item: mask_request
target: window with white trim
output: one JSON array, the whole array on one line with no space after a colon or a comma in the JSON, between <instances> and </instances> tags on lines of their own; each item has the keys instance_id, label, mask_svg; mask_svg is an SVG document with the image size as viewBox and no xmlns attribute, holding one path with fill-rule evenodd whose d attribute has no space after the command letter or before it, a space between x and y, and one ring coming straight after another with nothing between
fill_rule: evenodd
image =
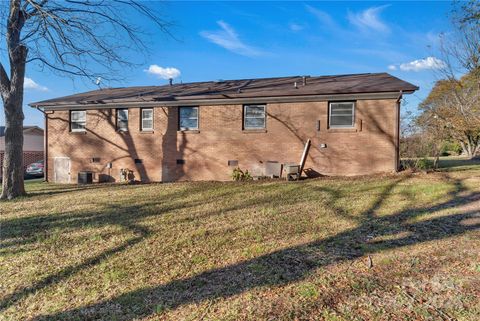
<instances>
[{"instance_id":1,"label":"window with white trim","mask_svg":"<svg viewBox=\"0 0 480 321\"><path fill-rule=\"evenodd\" d=\"M124 108L120 109L118 109L116 110L117 114L117 130L120 131L128 131L128 109Z\"/></svg>"},{"instance_id":2,"label":"window with white trim","mask_svg":"<svg viewBox=\"0 0 480 321\"><path fill-rule=\"evenodd\" d=\"M182 130L198 130L199 126L198 125L199 116L198 111L198 107L179 107L179 129Z\"/></svg>"},{"instance_id":3,"label":"window with white trim","mask_svg":"<svg viewBox=\"0 0 480 321\"><path fill-rule=\"evenodd\" d=\"M84 110L74 110L70 111L70 128L71 132L82 132L86 131L86 111Z\"/></svg>"},{"instance_id":4,"label":"window with white trim","mask_svg":"<svg viewBox=\"0 0 480 321\"><path fill-rule=\"evenodd\" d=\"M141 130L144 131L153 131L153 118L154 113L153 109L149 108L143 108L145 109L141 109Z\"/></svg>"},{"instance_id":5,"label":"window with white trim","mask_svg":"<svg viewBox=\"0 0 480 321\"><path fill-rule=\"evenodd\" d=\"M244 112L243 116L244 122L243 126L245 130L253 129L264 129L266 126L266 105L243 105Z\"/></svg>"},{"instance_id":6,"label":"window with white trim","mask_svg":"<svg viewBox=\"0 0 480 321\"><path fill-rule=\"evenodd\" d=\"M354 127L355 102L329 102L329 128L350 128Z\"/></svg>"}]
</instances>

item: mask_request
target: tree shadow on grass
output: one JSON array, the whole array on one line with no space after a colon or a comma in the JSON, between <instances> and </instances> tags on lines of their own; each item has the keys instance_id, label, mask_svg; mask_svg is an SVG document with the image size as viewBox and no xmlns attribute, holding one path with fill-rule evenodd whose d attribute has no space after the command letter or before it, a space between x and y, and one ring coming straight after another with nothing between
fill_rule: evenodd
<instances>
[{"instance_id":1,"label":"tree shadow on grass","mask_svg":"<svg viewBox=\"0 0 480 321\"><path fill-rule=\"evenodd\" d=\"M77 319L131 320L154 314L157 307L174 309L180 306L212 299L227 298L260 287L276 287L305 279L318 268L337 263L352 260L366 255L425 242L438 240L480 229L480 218L478 213L480 193L468 193L460 180L451 181L454 190L450 194L448 200L436 205L405 210L386 216L375 216L376 210L387 200L390 193L401 180L397 180L392 184L387 185L372 205L362 215L358 227L344 231L333 236L301 245L283 249L232 265L207 271L184 279L178 279L162 285L135 290L113 298L87 306L37 317L33 320L54 320ZM19 291L4 299L0 307L6 308L25 296L50 285L61 281L86 267L100 262L102 254L87 261L78 266L72 266L26 289ZM122 251L129 246L137 243L148 234L149 230L137 230L135 238L107 252L108 256ZM462 206L467 209L458 214L450 214L428 219L420 219L425 215L448 208ZM140 228L132 222L125 228L135 230ZM266 197L263 201L267 203L270 199ZM373 234L374 238L368 238Z\"/></svg>"},{"instance_id":2,"label":"tree shadow on grass","mask_svg":"<svg viewBox=\"0 0 480 321\"><path fill-rule=\"evenodd\" d=\"M119 226L127 233L132 232L135 236L121 244L85 260L80 264L68 266L38 281L32 285L18 289L13 293L2 298L0 302L0 311L5 309L27 296L45 288L59 283L82 270L98 264L112 256L125 250L129 247L141 242L152 233L149 229L138 224L141 220L153 216L159 216L172 211L189 209L209 202L216 203L216 199L206 200L201 193L206 188L201 184L191 185L181 191L174 191L159 198L155 203L149 202L149 204L120 206L113 204L108 204L91 212L68 212L56 215L46 215L30 217L13 218L2 222L2 233L0 233L0 255L21 253L27 251L23 249L15 249L9 252L8 248L28 245L48 236L54 231L60 230L64 233L76 229L82 229L90 227ZM200 219L206 216L218 215L226 211L233 211L259 203L265 203L271 196L264 196L258 198L246 199L240 204L234 204L224 208L199 215L185 220ZM242 184L224 191L221 184L210 188L217 188L216 197L228 198L243 189ZM191 201L185 201L186 197L193 195L199 195ZM262 187L258 184L257 189ZM149 205L147 209L144 205Z\"/></svg>"},{"instance_id":3,"label":"tree shadow on grass","mask_svg":"<svg viewBox=\"0 0 480 321\"><path fill-rule=\"evenodd\" d=\"M51 214L30 216L8 219L1 221L2 230L0 234L0 254L5 252L8 247L27 245L50 235L53 231L62 230L62 232L91 227L100 227L108 225L124 226L126 224L132 224L146 218L160 215L177 210L185 210L197 207L203 207L210 204L218 204L218 199L231 199L246 192L250 193L252 189L259 191L257 197L242 198L240 202L231 202L227 205L216 206L217 210L203 210L191 215L175 218L175 222L179 224L214 216L256 205L265 205L279 194L278 188L268 193L268 187L258 183L248 184L247 191L244 183L237 184L224 189L222 183L208 185L209 193L215 195L207 200L203 193L206 188L204 183L195 184L190 183L178 185L187 187L180 190L174 189L171 193L164 194L153 200L148 200L139 205L118 205L111 203L104 205L99 204L95 211L75 211L52 215ZM303 184L299 185L285 184L282 190L286 197L289 192L296 192L300 189L310 189L311 187ZM105 188L136 188L141 186L106 185ZM66 192L80 191L83 189L73 189Z\"/></svg>"},{"instance_id":4,"label":"tree shadow on grass","mask_svg":"<svg viewBox=\"0 0 480 321\"><path fill-rule=\"evenodd\" d=\"M144 218L161 215L169 211L194 206L204 200L200 200L187 202L183 201L188 195L199 193L202 189L199 185L198 187L188 188L182 191L176 191L166 194L152 202L142 205L150 205L150 209L137 205L118 205L111 203L103 205L99 205L96 211L71 212L67 211L60 214L53 215L49 214L8 219L1 221L2 230L0 234L0 253L3 253L9 247L29 244L48 236L53 231L60 229L64 232L72 230L90 227L100 227L110 225L115 225L123 227L127 227ZM137 188L137 186L110 185L106 185L102 188ZM64 193L72 193L96 187L87 187L85 188L77 188L67 189ZM41 191L39 195L45 195ZM51 192L55 193L58 191L54 190ZM46 193L50 193L50 189Z\"/></svg>"},{"instance_id":5,"label":"tree shadow on grass","mask_svg":"<svg viewBox=\"0 0 480 321\"><path fill-rule=\"evenodd\" d=\"M440 169L447 171L452 169L457 170L462 170L458 167L465 167L465 169L471 169L471 167L479 166L480 164L480 160L479 158L475 158L471 159L458 157L450 157L452 158L444 157L446 158L441 158L439 161L439 165Z\"/></svg>"},{"instance_id":6,"label":"tree shadow on grass","mask_svg":"<svg viewBox=\"0 0 480 321\"><path fill-rule=\"evenodd\" d=\"M103 184L81 185L72 185L74 184L69 185L51 186L47 189L35 190L28 191L28 194L19 199L20 202L22 199L43 196L50 196L58 194L62 194L83 191L88 190L92 190L108 188L112 188L116 186L120 187L122 185L110 184L107 183Z\"/></svg>"}]
</instances>

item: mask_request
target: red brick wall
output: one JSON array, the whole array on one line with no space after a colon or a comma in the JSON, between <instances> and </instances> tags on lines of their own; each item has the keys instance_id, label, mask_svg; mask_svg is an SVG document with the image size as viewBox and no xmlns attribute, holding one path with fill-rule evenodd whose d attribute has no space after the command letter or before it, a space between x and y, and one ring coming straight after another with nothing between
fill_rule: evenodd
<instances>
[{"instance_id":1,"label":"red brick wall","mask_svg":"<svg viewBox=\"0 0 480 321\"><path fill-rule=\"evenodd\" d=\"M44 155L43 152L33 151L34 152L28 151L24 151L23 155L24 171L28 165L37 161L42 160L44 159ZM0 176L3 176L3 167L4 153L2 150L0 153Z\"/></svg>"},{"instance_id":2,"label":"red brick wall","mask_svg":"<svg viewBox=\"0 0 480 321\"><path fill-rule=\"evenodd\" d=\"M118 181L120 168L128 168L134 171L135 178L146 181L201 180L229 180L232 168L227 165L228 160L238 160L240 168L259 174L263 172L266 161L290 162L299 163L306 139L312 139L312 147L305 167L325 175L355 175L395 171L396 123L396 99L380 100L357 100L355 114L356 126L352 129L328 129L328 105L327 101L299 103L277 103L267 104L266 132L250 132L242 130L242 105L199 106L199 131L191 132L178 131L178 107L159 107L154 110L154 133L140 133L140 108L129 108L129 133L120 133L115 130L115 113L113 109L87 110L87 133L69 133L69 111L57 111L48 115L49 179L54 180L53 157L70 157L72 182L76 181L78 170L91 170L98 174L110 175ZM143 160L143 164L134 164L135 157ZM186 164L178 165L176 159L183 159ZM99 157L101 162L93 163L92 157ZM326 144L328 148L320 148L320 144ZM111 161L113 169L106 168ZM319 120L320 130L316 129Z\"/></svg>"}]
</instances>

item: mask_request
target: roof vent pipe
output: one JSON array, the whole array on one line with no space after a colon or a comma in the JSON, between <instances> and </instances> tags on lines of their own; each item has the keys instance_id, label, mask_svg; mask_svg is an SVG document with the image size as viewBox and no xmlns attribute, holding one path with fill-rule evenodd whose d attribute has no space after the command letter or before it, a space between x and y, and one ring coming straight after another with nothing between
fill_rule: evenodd
<instances>
[{"instance_id":1,"label":"roof vent pipe","mask_svg":"<svg viewBox=\"0 0 480 321\"><path fill-rule=\"evenodd\" d=\"M294 82L294 88L298 88L297 83L298 82Z\"/></svg>"},{"instance_id":2,"label":"roof vent pipe","mask_svg":"<svg viewBox=\"0 0 480 321\"><path fill-rule=\"evenodd\" d=\"M304 76L302 77L303 85L304 86L306 86L307 83L306 76Z\"/></svg>"}]
</instances>

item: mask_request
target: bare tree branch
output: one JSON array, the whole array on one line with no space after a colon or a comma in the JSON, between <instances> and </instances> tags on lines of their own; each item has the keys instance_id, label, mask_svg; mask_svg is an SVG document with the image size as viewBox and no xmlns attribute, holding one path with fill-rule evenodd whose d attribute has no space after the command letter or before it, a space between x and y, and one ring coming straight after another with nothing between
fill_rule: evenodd
<instances>
[{"instance_id":1,"label":"bare tree branch","mask_svg":"<svg viewBox=\"0 0 480 321\"><path fill-rule=\"evenodd\" d=\"M10 90L10 81L8 76L6 72L2 63L0 63L0 92L2 96L2 100L6 98L8 93Z\"/></svg>"},{"instance_id":2,"label":"bare tree branch","mask_svg":"<svg viewBox=\"0 0 480 321\"><path fill-rule=\"evenodd\" d=\"M140 65L139 56L149 51L145 43L146 34L139 25L132 23L132 15L139 15L143 17L142 24L148 21L163 33L171 36L168 28L172 25L159 17L162 17L148 2L142 3L135 0L69 0L59 1L37 0L12 0L0 2L1 19L0 34L6 41L6 49L0 48L8 53L9 74L0 63L0 90L5 112L5 156L1 199L10 199L24 194L22 157L23 139L23 87L27 63L34 64L41 69L48 69L54 73L91 80L100 76L107 80L119 79L125 67ZM134 60L128 58L132 53L136 53Z\"/></svg>"},{"instance_id":3,"label":"bare tree branch","mask_svg":"<svg viewBox=\"0 0 480 321\"><path fill-rule=\"evenodd\" d=\"M28 62L33 63L40 69L48 68L55 73L91 79L101 76L105 80L119 80L123 78L120 72L127 67L141 66L144 62L148 49L144 42L148 35L143 31L141 26L132 23L131 15L139 15L146 18L141 22L149 21L154 28L173 38L170 29L173 24L163 19L160 13L156 11L151 3L124 0L94 1L89 0L85 1L67 0L61 2L41 0L17 0L23 5L18 8L24 18L24 24L20 41L27 46L29 53ZM135 59L127 59L135 52Z\"/></svg>"}]
</instances>

